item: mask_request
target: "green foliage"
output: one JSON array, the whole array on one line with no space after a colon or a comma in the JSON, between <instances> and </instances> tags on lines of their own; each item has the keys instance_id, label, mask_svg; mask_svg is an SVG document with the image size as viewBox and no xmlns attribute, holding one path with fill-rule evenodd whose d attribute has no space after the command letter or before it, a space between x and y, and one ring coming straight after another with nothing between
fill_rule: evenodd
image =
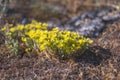
<instances>
[{"instance_id":1,"label":"green foliage","mask_svg":"<svg viewBox=\"0 0 120 80\"><path fill-rule=\"evenodd\" d=\"M5 32L7 39L8 37L7 42L6 40L8 46L10 46L10 50L11 48L13 52L17 53L18 50L19 52L19 48L21 48L21 44L24 44L24 47L22 47L23 51L24 50L28 53L30 53L33 49L37 49L41 51L46 51L48 55L55 55L61 58L63 57L67 57L74 54L79 50L81 53L85 50L86 50L90 43L91 44L93 41L89 39L79 35L77 33L68 31L66 30L59 30L58 28L54 28L50 31L47 29L48 25L49 24L37 22L33 20L31 24L24 25L26 26L22 25L18 25L14 27L10 27L6 26L0 30Z\"/></svg>"}]
</instances>

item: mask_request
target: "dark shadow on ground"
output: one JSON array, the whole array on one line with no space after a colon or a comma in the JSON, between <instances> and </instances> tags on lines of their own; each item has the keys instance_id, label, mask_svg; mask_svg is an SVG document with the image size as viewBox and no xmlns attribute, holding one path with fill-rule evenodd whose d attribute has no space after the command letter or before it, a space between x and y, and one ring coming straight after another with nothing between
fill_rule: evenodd
<instances>
[{"instance_id":1,"label":"dark shadow on ground","mask_svg":"<svg viewBox=\"0 0 120 80\"><path fill-rule=\"evenodd\" d=\"M0 44L4 44L5 42L5 37L1 32L0 34Z\"/></svg>"},{"instance_id":2,"label":"dark shadow on ground","mask_svg":"<svg viewBox=\"0 0 120 80\"><path fill-rule=\"evenodd\" d=\"M99 46L92 46L94 47L89 47L89 49L85 51L85 53L79 56L75 56L74 60L76 61L74 62L82 62L90 64L97 66L98 65L104 61L105 61L111 57L112 57L112 55L110 51L103 48Z\"/></svg>"}]
</instances>

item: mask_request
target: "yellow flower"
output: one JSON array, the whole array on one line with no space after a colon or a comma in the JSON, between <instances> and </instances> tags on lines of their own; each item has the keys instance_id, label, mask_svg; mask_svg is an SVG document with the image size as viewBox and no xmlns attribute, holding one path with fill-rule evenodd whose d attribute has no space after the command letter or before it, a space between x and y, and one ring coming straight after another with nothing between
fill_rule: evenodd
<instances>
[{"instance_id":1,"label":"yellow flower","mask_svg":"<svg viewBox=\"0 0 120 80\"><path fill-rule=\"evenodd\" d=\"M45 50L45 46L44 45L40 45L40 50Z\"/></svg>"},{"instance_id":2,"label":"yellow flower","mask_svg":"<svg viewBox=\"0 0 120 80\"><path fill-rule=\"evenodd\" d=\"M34 30L30 30L30 31L26 33L30 38L34 38L35 36L35 31Z\"/></svg>"},{"instance_id":3,"label":"yellow flower","mask_svg":"<svg viewBox=\"0 0 120 80\"><path fill-rule=\"evenodd\" d=\"M82 39L81 38L78 42L81 44L84 44L85 41Z\"/></svg>"},{"instance_id":4,"label":"yellow flower","mask_svg":"<svg viewBox=\"0 0 120 80\"><path fill-rule=\"evenodd\" d=\"M10 31L13 32L17 29L14 28L10 28Z\"/></svg>"},{"instance_id":5,"label":"yellow flower","mask_svg":"<svg viewBox=\"0 0 120 80\"><path fill-rule=\"evenodd\" d=\"M90 40L88 41L90 45L91 44L93 43L93 40Z\"/></svg>"},{"instance_id":6,"label":"yellow flower","mask_svg":"<svg viewBox=\"0 0 120 80\"><path fill-rule=\"evenodd\" d=\"M58 31L60 29L56 28L53 28L52 31Z\"/></svg>"},{"instance_id":7,"label":"yellow flower","mask_svg":"<svg viewBox=\"0 0 120 80\"><path fill-rule=\"evenodd\" d=\"M20 39L24 42L27 42L27 39L24 37L23 37Z\"/></svg>"},{"instance_id":8,"label":"yellow flower","mask_svg":"<svg viewBox=\"0 0 120 80\"><path fill-rule=\"evenodd\" d=\"M42 26L47 27L48 27L48 24L47 23L43 23Z\"/></svg>"},{"instance_id":9,"label":"yellow flower","mask_svg":"<svg viewBox=\"0 0 120 80\"><path fill-rule=\"evenodd\" d=\"M24 26L22 25L18 25L17 28L19 30L23 30Z\"/></svg>"},{"instance_id":10,"label":"yellow flower","mask_svg":"<svg viewBox=\"0 0 120 80\"><path fill-rule=\"evenodd\" d=\"M3 31L7 30L6 29L6 27L4 27L0 30Z\"/></svg>"},{"instance_id":11,"label":"yellow flower","mask_svg":"<svg viewBox=\"0 0 120 80\"><path fill-rule=\"evenodd\" d=\"M25 51L25 52L29 52L30 50L30 48L26 48Z\"/></svg>"},{"instance_id":12,"label":"yellow flower","mask_svg":"<svg viewBox=\"0 0 120 80\"><path fill-rule=\"evenodd\" d=\"M63 43L59 43L58 46L60 48L64 47L63 46Z\"/></svg>"}]
</instances>

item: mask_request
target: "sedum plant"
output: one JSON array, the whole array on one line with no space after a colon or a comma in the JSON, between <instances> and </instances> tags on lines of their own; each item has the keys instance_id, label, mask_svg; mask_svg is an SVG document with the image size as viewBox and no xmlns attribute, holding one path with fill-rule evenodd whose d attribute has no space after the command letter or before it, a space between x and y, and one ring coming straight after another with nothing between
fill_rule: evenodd
<instances>
[{"instance_id":1,"label":"sedum plant","mask_svg":"<svg viewBox=\"0 0 120 80\"><path fill-rule=\"evenodd\" d=\"M33 20L31 24L24 25L20 25L20 24L13 27L7 26L6 26L0 30L6 33L5 34L8 39L6 42L8 46L13 52L18 53L20 48L26 52L29 53L33 50L46 51L48 56L54 55L60 58L65 58L70 56L76 54L77 51L80 51L79 54L82 54L93 41L89 39L79 35L79 34L75 32L71 32L66 30L59 30L58 28L54 28L51 30L47 30L48 24L44 23L41 23Z\"/></svg>"}]
</instances>

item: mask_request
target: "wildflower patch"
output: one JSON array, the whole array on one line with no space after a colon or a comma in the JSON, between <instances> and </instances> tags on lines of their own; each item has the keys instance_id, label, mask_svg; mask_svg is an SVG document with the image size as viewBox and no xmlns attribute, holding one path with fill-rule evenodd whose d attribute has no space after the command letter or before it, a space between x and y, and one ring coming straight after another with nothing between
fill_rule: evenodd
<instances>
[{"instance_id":1,"label":"wildflower patch","mask_svg":"<svg viewBox=\"0 0 120 80\"><path fill-rule=\"evenodd\" d=\"M41 51L46 51L48 55L54 55L60 57L66 57L70 55L75 54L75 52L79 50L80 52L81 50L81 54L84 50L86 50L89 45L93 43L93 41L91 39L87 38L84 37L79 35L79 34L75 32L71 32L66 30L59 30L58 28L54 28L51 30L46 29L48 28L48 24L44 23L41 23L36 21L32 21L32 23L25 25L18 25L10 27L9 25L6 26L1 29L2 32L4 32L7 39L6 41L6 45L15 53L17 54L20 51L18 50L22 47L19 45L24 44L24 47L21 48L27 53L30 53L33 49L35 50L37 49Z\"/></svg>"}]
</instances>

